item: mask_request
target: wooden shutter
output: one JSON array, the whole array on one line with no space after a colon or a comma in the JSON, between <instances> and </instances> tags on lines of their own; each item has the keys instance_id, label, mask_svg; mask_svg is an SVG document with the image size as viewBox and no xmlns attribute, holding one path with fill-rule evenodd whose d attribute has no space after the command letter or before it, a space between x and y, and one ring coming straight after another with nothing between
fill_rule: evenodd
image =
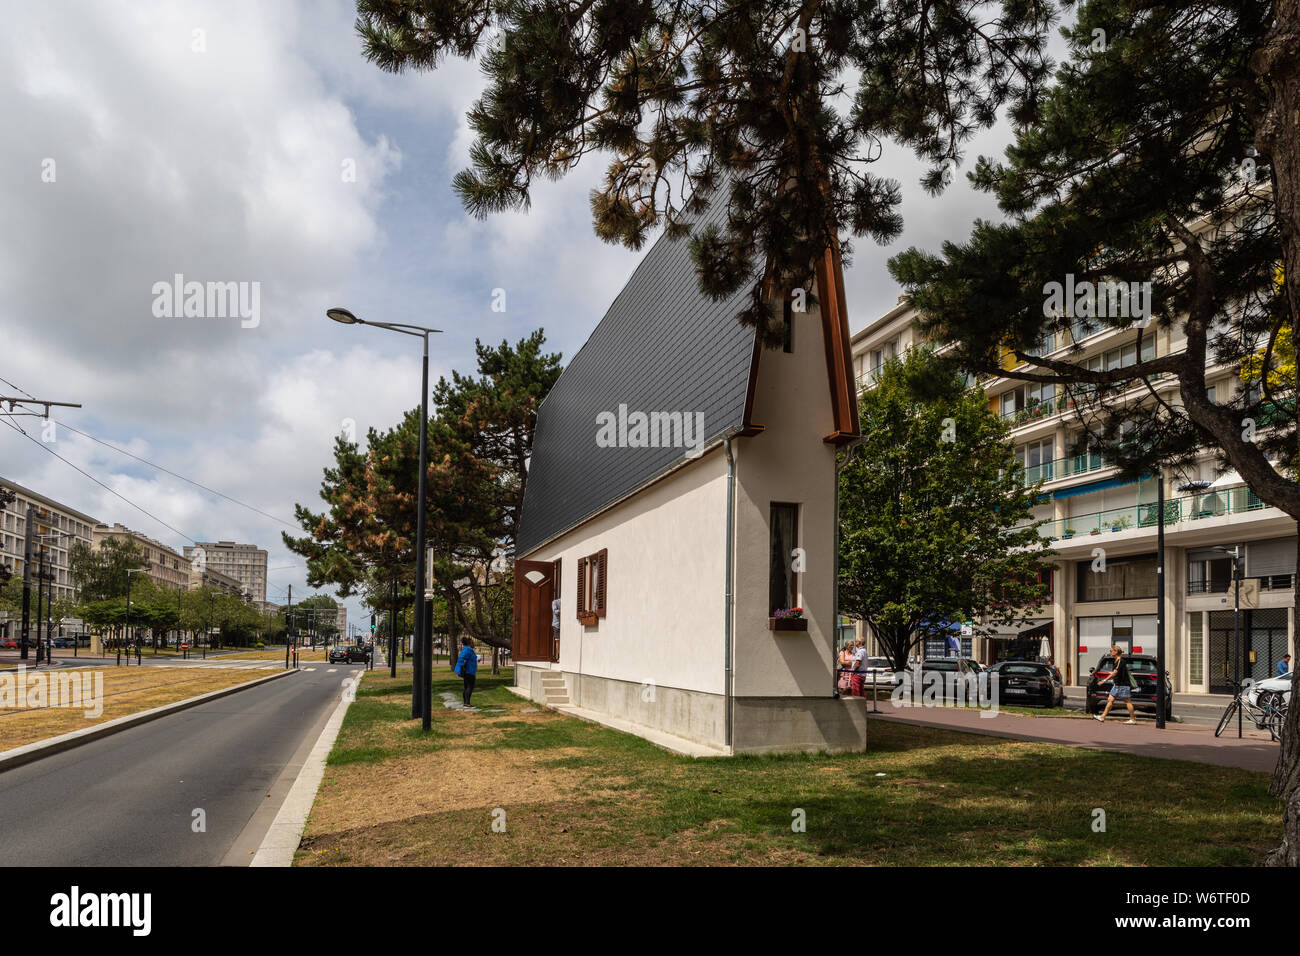
<instances>
[{"instance_id":1,"label":"wooden shutter","mask_svg":"<svg viewBox=\"0 0 1300 956\"><path fill-rule=\"evenodd\" d=\"M596 611L598 617L605 617L607 608L606 599L607 590L606 583L607 549L602 549L594 558L596 565L595 595Z\"/></svg>"},{"instance_id":2,"label":"wooden shutter","mask_svg":"<svg viewBox=\"0 0 1300 956\"><path fill-rule=\"evenodd\" d=\"M576 616L580 619L582 614L586 609L586 579L588 558L579 558L577 562L577 587Z\"/></svg>"}]
</instances>

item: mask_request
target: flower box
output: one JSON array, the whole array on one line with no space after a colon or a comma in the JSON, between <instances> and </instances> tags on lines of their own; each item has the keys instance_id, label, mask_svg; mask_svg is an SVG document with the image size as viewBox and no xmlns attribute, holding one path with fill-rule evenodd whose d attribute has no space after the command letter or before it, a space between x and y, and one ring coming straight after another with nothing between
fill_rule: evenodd
<instances>
[{"instance_id":1,"label":"flower box","mask_svg":"<svg viewBox=\"0 0 1300 956\"><path fill-rule=\"evenodd\" d=\"M580 623L584 626L596 626L598 622L598 616L596 612L579 612L577 616Z\"/></svg>"},{"instance_id":2,"label":"flower box","mask_svg":"<svg viewBox=\"0 0 1300 956\"><path fill-rule=\"evenodd\" d=\"M769 629L775 631L807 631L808 621L804 618L795 618L789 617L785 618L769 617Z\"/></svg>"}]
</instances>

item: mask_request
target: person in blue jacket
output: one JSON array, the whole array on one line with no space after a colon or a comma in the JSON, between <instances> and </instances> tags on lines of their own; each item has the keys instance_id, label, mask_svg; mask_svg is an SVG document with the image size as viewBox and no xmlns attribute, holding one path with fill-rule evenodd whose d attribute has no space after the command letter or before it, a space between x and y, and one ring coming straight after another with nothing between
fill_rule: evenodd
<instances>
[{"instance_id":1,"label":"person in blue jacket","mask_svg":"<svg viewBox=\"0 0 1300 956\"><path fill-rule=\"evenodd\" d=\"M470 637L466 636L461 638L462 648L453 671L463 679L463 702L466 707L470 706L471 695L475 685L478 657L471 647L472 641Z\"/></svg>"},{"instance_id":2,"label":"person in blue jacket","mask_svg":"<svg viewBox=\"0 0 1300 956\"><path fill-rule=\"evenodd\" d=\"M1277 665L1277 676L1286 676L1289 671L1289 667L1291 656L1288 652L1282 656Z\"/></svg>"}]
</instances>

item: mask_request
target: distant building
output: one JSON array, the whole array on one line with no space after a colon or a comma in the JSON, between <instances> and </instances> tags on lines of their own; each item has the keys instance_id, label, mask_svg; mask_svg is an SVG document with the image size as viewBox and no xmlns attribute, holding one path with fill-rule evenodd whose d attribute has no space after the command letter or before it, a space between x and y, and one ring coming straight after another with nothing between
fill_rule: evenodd
<instances>
[{"instance_id":1,"label":"distant building","mask_svg":"<svg viewBox=\"0 0 1300 956\"><path fill-rule=\"evenodd\" d=\"M335 624L338 635L343 638L347 638L347 611L346 606L341 603L338 606L336 620Z\"/></svg>"},{"instance_id":2,"label":"distant building","mask_svg":"<svg viewBox=\"0 0 1300 956\"><path fill-rule=\"evenodd\" d=\"M71 577L68 558L69 549L78 541L89 547L93 547L93 529L100 523L97 519L6 479L0 478L0 486L16 491L16 499L0 515L0 565L7 565L16 577L24 574L25 537L27 532L26 519L29 508L35 509L36 519L33 535L60 535L60 537L32 541L33 570L39 562L40 551L45 551L46 571L52 573L51 592L55 600L73 599L76 590Z\"/></svg>"},{"instance_id":3,"label":"distant building","mask_svg":"<svg viewBox=\"0 0 1300 956\"><path fill-rule=\"evenodd\" d=\"M242 544L231 541L213 542L198 542L184 549L185 556L193 561L196 553L201 551L201 562L204 567L236 579L253 602L266 602L268 552L251 544Z\"/></svg>"},{"instance_id":4,"label":"distant building","mask_svg":"<svg viewBox=\"0 0 1300 956\"><path fill-rule=\"evenodd\" d=\"M109 540L131 541L142 553L149 567L148 577L161 587L173 590L187 590L190 586L189 560L184 555L141 533L132 530L118 523L111 525L98 524L93 530L94 548L99 549Z\"/></svg>"},{"instance_id":5,"label":"distant building","mask_svg":"<svg viewBox=\"0 0 1300 956\"><path fill-rule=\"evenodd\" d=\"M191 565L189 572L189 589L194 590L206 587L238 597L249 600L247 593L239 580L212 568L201 569Z\"/></svg>"}]
</instances>

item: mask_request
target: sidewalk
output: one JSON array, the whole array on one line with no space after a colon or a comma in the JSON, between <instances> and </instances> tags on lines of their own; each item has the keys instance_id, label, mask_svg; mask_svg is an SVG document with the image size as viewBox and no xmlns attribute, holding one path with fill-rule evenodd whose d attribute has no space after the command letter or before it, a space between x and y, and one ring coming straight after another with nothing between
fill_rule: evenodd
<instances>
[{"instance_id":1,"label":"sidewalk","mask_svg":"<svg viewBox=\"0 0 1300 956\"><path fill-rule=\"evenodd\" d=\"M1054 743L1099 750L1108 750L1176 760L1183 760L1271 773L1278 759L1279 745L1271 740L1266 731L1257 731L1248 719L1244 723L1244 739L1236 738L1236 722L1218 738L1213 737L1213 727L1169 723L1163 731L1156 728L1153 720L1140 718L1137 726L1125 725L1127 715L1117 718L1112 714L1104 724L1090 718L1045 718L1001 712L994 717L981 717L979 710L935 707L895 707L886 703L875 715L869 708L866 716L922 726L936 727L990 736ZM868 745L870 749L870 731L868 727Z\"/></svg>"}]
</instances>

